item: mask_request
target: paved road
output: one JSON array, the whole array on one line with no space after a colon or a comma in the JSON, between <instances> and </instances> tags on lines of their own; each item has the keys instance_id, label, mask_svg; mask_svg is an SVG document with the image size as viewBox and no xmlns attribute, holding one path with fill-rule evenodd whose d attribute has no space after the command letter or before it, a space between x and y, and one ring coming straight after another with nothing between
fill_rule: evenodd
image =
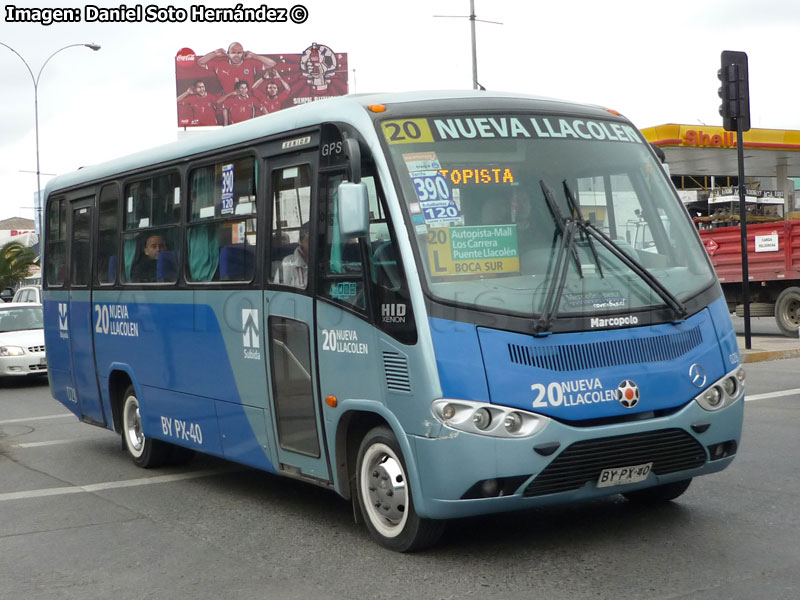
<instances>
[{"instance_id":1,"label":"paved road","mask_svg":"<svg viewBox=\"0 0 800 600\"><path fill-rule=\"evenodd\" d=\"M781 331L776 324L774 317L759 317L755 318L751 318L751 334L756 335L784 337ZM744 334L744 318L732 315L732 320L737 334Z\"/></svg>"},{"instance_id":2,"label":"paved road","mask_svg":"<svg viewBox=\"0 0 800 600\"><path fill-rule=\"evenodd\" d=\"M654 509L634 508L618 497L593 502L452 522L438 547L416 555L397 555L374 545L352 521L349 505L325 490L204 457L185 467L147 471L135 468L120 449L119 438L110 432L79 423L49 397L46 385L4 384L0 391L0 599L169 599L242 598L299 599L406 598L613 599L797 599L800 594L800 479L796 465L800 441L800 359L748 364L748 401L741 453L728 471L696 480L680 501ZM762 396L791 389L790 395Z\"/></svg>"}]
</instances>

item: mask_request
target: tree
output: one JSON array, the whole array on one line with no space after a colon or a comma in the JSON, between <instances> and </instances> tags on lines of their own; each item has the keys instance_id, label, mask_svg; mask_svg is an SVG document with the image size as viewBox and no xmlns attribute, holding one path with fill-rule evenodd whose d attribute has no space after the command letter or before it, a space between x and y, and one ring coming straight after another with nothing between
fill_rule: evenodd
<instances>
[{"instance_id":1,"label":"tree","mask_svg":"<svg viewBox=\"0 0 800 600\"><path fill-rule=\"evenodd\" d=\"M37 256L32 247L27 247L16 241L11 241L0 247L0 289L11 287L19 281L30 274L31 267L34 265Z\"/></svg>"}]
</instances>

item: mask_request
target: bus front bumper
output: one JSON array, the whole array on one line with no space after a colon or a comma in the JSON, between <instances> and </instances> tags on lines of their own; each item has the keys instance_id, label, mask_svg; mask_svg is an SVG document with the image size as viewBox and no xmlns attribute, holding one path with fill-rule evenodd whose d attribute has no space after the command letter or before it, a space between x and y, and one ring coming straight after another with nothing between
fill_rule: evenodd
<instances>
[{"instance_id":1,"label":"bus front bumper","mask_svg":"<svg viewBox=\"0 0 800 600\"><path fill-rule=\"evenodd\" d=\"M600 427L578 427L552 420L536 435L520 439L496 438L461 432L445 427L438 438L409 436L418 467L421 493L414 496L417 513L428 518L445 519L508 511L589 499L637 490L721 471L732 462L741 438L744 396L729 406L713 413L702 409L694 400L670 416ZM604 469L639 466L653 463L645 479L635 483L598 487L598 478Z\"/></svg>"}]
</instances>

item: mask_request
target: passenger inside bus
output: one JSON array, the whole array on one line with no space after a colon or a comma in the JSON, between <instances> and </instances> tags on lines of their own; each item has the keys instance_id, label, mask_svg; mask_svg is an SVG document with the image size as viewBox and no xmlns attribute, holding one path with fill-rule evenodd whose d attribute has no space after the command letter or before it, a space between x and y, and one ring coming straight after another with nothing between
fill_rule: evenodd
<instances>
[{"instance_id":1,"label":"passenger inside bus","mask_svg":"<svg viewBox=\"0 0 800 600\"><path fill-rule=\"evenodd\" d=\"M275 274L274 283L278 283L300 288L306 288L308 279L308 266L307 262L308 254L310 222L306 221L300 228L299 233L299 242L293 253L283 258L280 266Z\"/></svg>"},{"instance_id":2,"label":"passenger inside bus","mask_svg":"<svg viewBox=\"0 0 800 600\"><path fill-rule=\"evenodd\" d=\"M166 244L162 235L149 235L146 240L141 253L131 267L131 280L134 282L154 282L158 280L158 270L159 254L167 250Z\"/></svg>"}]
</instances>

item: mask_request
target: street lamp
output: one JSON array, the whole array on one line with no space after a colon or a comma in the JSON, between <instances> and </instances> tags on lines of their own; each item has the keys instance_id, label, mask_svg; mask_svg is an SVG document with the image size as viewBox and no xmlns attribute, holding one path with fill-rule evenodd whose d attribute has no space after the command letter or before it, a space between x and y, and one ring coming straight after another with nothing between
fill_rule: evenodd
<instances>
[{"instance_id":1,"label":"street lamp","mask_svg":"<svg viewBox=\"0 0 800 600\"><path fill-rule=\"evenodd\" d=\"M43 70L47 63L58 53L66 49L73 47L84 46L94 51L99 51L101 46L94 44L71 44L61 48L52 53L44 62L39 70L38 74L34 76L33 72L26 60L13 48L0 41L0 45L7 48L20 58L26 67L31 77L34 87L35 113L35 134L36 156L37 194L37 200L39 204L39 216L40 235L42 230L41 214L42 208L42 204L40 174L39 141L38 92L39 80Z\"/></svg>"}]
</instances>

